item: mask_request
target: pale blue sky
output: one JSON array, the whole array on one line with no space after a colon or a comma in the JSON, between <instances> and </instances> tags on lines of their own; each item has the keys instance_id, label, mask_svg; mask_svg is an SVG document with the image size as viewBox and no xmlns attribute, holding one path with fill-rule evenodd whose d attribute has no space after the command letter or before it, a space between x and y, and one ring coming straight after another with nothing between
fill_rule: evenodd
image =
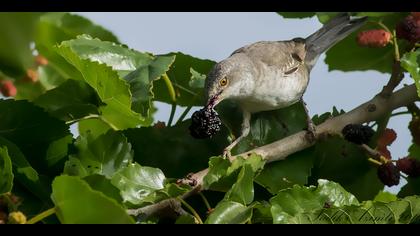
<instances>
[{"instance_id":1,"label":"pale blue sky","mask_svg":"<svg viewBox=\"0 0 420 236\"><path fill-rule=\"evenodd\" d=\"M179 51L198 57L218 61L227 57L234 50L244 45L263 40L281 40L296 37L305 37L320 28L321 25L316 18L292 20L283 18L275 13L135 13L114 13L84 12L79 14L84 16L112 31L125 44L134 49L141 51L146 51L157 54ZM369 99L382 88L390 75L379 73L374 71L345 73L338 71L329 72L322 56L319 61L312 71L310 84L304 97L311 115L330 111L334 105L338 108L347 111ZM407 126L410 116L403 115L391 119L389 127L395 129L398 134L398 138L390 148L394 158L407 155L407 150L412 141ZM169 105L158 103L159 110L156 115L156 120L168 121ZM405 79L404 83L412 83L410 79ZM394 187L392 191L398 189Z\"/></svg>"}]
</instances>

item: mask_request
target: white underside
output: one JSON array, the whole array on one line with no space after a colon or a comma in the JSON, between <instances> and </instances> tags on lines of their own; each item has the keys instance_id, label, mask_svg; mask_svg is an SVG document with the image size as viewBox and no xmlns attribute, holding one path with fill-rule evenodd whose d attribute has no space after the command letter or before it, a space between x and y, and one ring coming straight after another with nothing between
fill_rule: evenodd
<instances>
[{"instance_id":1,"label":"white underside","mask_svg":"<svg viewBox=\"0 0 420 236\"><path fill-rule=\"evenodd\" d=\"M284 73L272 68L266 68L264 75L255 81L259 81L255 85L255 89L250 97L237 101L241 104L242 108L252 113L256 112L274 110L289 106L299 101L305 91L308 84L308 78L307 73L298 73L301 69L289 75L284 75Z\"/></svg>"}]
</instances>

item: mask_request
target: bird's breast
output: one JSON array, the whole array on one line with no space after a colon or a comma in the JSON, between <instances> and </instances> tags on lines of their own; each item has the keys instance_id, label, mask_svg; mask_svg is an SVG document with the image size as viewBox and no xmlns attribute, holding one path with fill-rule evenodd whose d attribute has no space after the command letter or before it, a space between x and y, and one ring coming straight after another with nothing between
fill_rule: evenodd
<instances>
[{"instance_id":1,"label":"bird's breast","mask_svg":"<svg viewBox=\"0 0 420 236\"><path fill-rule=\"evenodd\" d=\"M240 102L243 108L250 112L254 112L274 110L286 107L298 102L301 98L307 87L309 79L309 74L304 66L300 66L295 72L287 75L281 70L274 68L266 68L256 79L255 88L251 96L238 102Z\"/></svg>"}]
</instances>

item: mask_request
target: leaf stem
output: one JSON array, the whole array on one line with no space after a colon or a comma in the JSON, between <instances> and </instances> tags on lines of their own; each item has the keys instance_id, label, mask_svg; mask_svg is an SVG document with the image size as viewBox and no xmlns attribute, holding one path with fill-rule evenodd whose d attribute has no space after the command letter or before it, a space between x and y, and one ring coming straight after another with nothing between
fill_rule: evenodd
<instances>
[{"instance_id":1,"label":"leaf stem","mask_svg":"<svg viewBox=\"0 0 420 236\"><path fill-rule=\"evenodd\" d=\"M176 103L172 103L170 116L168 121L167 124L168 127L172 126L173 119L175 114L176 108L177 107Z\"/></svg>"},{"instance_id":2,"label":"leaf stem","mask_svg":"<svg viewBox=\"0 0 420 236\"><path fill-rule=\"evenodd\" d=\"M382 165L382 163L372 158L368 158L368 162L369 161L377 165Z\"/></svg>"},{"instance_id":3,"label":"leaf stem","mask_svg":"<svg viewBox=\"0 0 420 236\"><path fill-rule=\"evenodd\" d=\"M44 211L27 221L27 224L34 224L53 214L55 214L56 210L55 212L55 207L49 209L45 211Z\"/></svg>"},{"instance_id":4,"label":"leaf stem","mask_svg":"<svg viewBox=\"0 0 420 236\"><path fill-rule=\"evenodd\" d=\"M381 22L383 21L380 21L376 23L380 25L379 26L383 27L382 28L390 33L391 33L391 31L386 25Z\"/></svg>"},{"instance_id":5,"label":"leaf stem","mask_svg":"<svg viewBox=\"0 0 420 236\"><path fill-rule=\"evenodd\" d=\"M403 112L399 112L393 113L392 112L391 117L401 115L408 114L412 114L408 111L401 111Z\"/></svg>"},{"instance_id":6,"label":"leaf stem","mask_svg":"<svg viewBox=\"0 0 420 236\"><path fill-rule=\"evenodd\" d=\"M169 78L167 74L166 73L162 75L163 80L164 80L168 90L168 92L172 102L175 103L176 103L176 94L172 83Z\"/></svg>"},{"instance_id":7,"label":"leaf stem","mask_svg":"<svg viewBox=\"0 0 420 236\"><path fill-rule=\"evenodd\" d=\"M100 116L96 114L92 114L88 115L84 117L76 119L71 120L64 122L68 125L71 125L78 122L82 120L96 118L100 118Z\"/></svg>"},{"instance_id":8,"label":"leaf stem","mask_svg":"<svg viewBox=\"0 0 420 236\"><path fill-rule=\"evenodd\" d=\"M186 201L185 202L182 198L178 197L177 198L182 204L183 205L192 213L199 223L199 224L203 224L203 222L201 218L191 205L189 205Z\"/></svg>"},{"instance_id":9,"label":"leaf stem","mask_svg":"<svg viewBox=\"0 0 420 236\"><path fill-rule=\"evenodd\" d=\"M207 199L202 192L199 192L199 194L201 197L203 201L206 206L207 210L210 211L212 210L212 208L209 203Z\"/></svg>"},{"instance_id":10,"label":"leaf stem","mask_svg":"<svg viewBox=\"0 0 420 236\"><path fill-rule=\"evenodd\" d=\"M392 31L393 37L394 46L395 56L395 61L399 62L400 60L400 56L399 47L397 42L396 31L394 30Z\"/></svg>"},{"instance_id":11,"label":"leaf stem","mask_svg":"<svg viewBox=\"0 0 420 236\"><path fill-rule=\"evenodd\" d=\"M176 123L174 124L177 124L181 122L182 122L182 121L188 113L192 108L192 105L191 105L187 107L178 119Z\"/></svg>"}]
</instances>

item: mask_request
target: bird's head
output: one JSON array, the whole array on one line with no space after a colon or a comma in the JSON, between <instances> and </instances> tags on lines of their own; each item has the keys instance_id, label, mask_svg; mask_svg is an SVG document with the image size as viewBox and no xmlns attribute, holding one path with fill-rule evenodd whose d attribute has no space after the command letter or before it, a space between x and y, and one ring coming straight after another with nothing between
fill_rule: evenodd
<instances>
[{"instance_id":1,"label":"bird's head","mask_svg":"<svg viewBox=\"0 0 420 236\"><path fill-rule=\"evenodd\" d=\"M254 80L255 71L253 69L252 62L247 58L240 55L234 55L216 64L209 73L206 79L205 86L205 92L207 104L205 105L213 107L222 101L226 99L236 100L245 98L253 94L255 81Z\"/></svg>"}]
</instances>

